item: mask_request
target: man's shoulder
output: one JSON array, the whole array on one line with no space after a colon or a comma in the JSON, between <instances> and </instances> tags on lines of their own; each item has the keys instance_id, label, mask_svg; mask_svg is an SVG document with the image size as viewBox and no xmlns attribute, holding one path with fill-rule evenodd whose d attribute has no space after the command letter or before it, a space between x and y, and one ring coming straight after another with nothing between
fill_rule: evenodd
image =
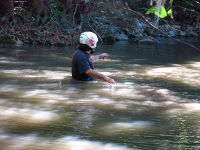
<instances>
[{"instance_id":1,"label":"man's shoulder","mask_svg":"<svg viewBox=\"0 0 200 150\"><path fill-rule=\"evenodd\" d=\"M80 50L76 50L75 55L84 55L84 52Z\"/></svg>"},{"instance_id":2,"label":"man's shoulder","mask_svg":"<svg viewBox=\"0 0 200 150\"><path fill-rule=\"evenodd\" d=\"M76 57L88 57L88 55L84 52L80 50L77 50L75 53Z\"/></svg>"}]
</instances>

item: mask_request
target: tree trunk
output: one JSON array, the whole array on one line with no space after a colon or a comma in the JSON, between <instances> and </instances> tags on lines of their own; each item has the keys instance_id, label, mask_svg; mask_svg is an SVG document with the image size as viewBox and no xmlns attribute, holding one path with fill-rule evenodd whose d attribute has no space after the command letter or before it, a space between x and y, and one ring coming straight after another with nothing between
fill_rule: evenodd
<instances>
[{"instance_id":1,"label":"tree trunk","mask_svg":"<svg viewBox=\"0 0 200 150\"><path fill-rule=\"evenodd\" d=\"M63 4L64 4L65 9L67 13L73 12L74 9L72 8L76 8L75 7L79 2L81 0L58 0Z\"/></svg>"},{"instance_id":2,"label":"tree trunk","mask_svg":"<svg viewBox=\"0 0 200 150\"><path fill-rule=\"evenodd\" d=\"M200 0L192 0L192 1L194 4L195 5L198 7L199 14L197 18L196 27L197 28L199 28L200 26Z\"/></svg>"},{"instance_id":3,"label":"tree trunk","mask_svg":"<svg viewBox=\"0 0 200 150\"><path fill-rule=\"evenodd\" d=\"M5 20L2 21L11 22L14 20L14 9L13 0L1 0L0 5L0 13L4 18L5 16Z\"/></svg>"},{"instance_id":4,"label":"tree trunk","mask_svg":"<svg viewBox=\"0 0 200 150\"><path fill-rule=\"evenodd\" d=\"M40 15L42 13L43 5L44 4L43 0L27 0L27 6L28 10L38 15Z\"/></svg>"},{"instance_id":5,"label":"tree trunk","mask_svg":"<svg viewBox=\"0 0 200 150\"><path fill-rule=\"evenodd\" d=\"M35 16L35 21L37 25L41 25L42 24L46 21L48 8L49 2L52 0L27 0L27 5L28 11L29 11L35 14L36 18Z\"/></svg>"}]
</instances>

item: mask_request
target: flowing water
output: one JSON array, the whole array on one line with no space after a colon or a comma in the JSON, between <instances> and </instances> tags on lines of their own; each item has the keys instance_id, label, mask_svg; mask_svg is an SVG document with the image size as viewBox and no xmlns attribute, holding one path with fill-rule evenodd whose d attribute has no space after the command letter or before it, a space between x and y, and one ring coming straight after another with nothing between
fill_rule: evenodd
<instances>
[{"instance_id":1,"label":"flowing water","mask_svg":"<svg viewBox=\"0 0 200 150\"><path fill-rule=\"evenodd\" d=\"M110 54L108 59L96 62L95 69L115 79L118 83L114 86L97 79L91 82L75 81L71 79L71 58L76 49L73 47L64 48L59 47L27 46L20 47L6 46L1 45L0 50L0 144L0 149L3 150L133 150L137 149L142 150L200 150L200 53L184 45L181 45L169 39L162 38L160 44L136 44L129 42L118 42L113 45L99 45L96 49L96 55L105 52ZM191 39L183 39L199 48L200 48L199 38L193 38Z\"/></svg>"}]
</instances>

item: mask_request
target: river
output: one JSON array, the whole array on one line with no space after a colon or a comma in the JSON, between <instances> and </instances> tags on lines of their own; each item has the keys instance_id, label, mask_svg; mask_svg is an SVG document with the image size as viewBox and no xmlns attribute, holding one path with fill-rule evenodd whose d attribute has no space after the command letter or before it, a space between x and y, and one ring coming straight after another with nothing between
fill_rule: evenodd
<instances>
[{"instance_id":1,"label":"river","mask_svg":"<svg viewBox=\"0 0 200 150\"><path fill-rule=\"evenodd\" d=\"M178 43L166 38L161 38L159 44L151 44L133 43L125 41L120 41L113 44L99 44L95 51L99 54L106 52L110 54L108 58L95 63L96 70L113 78L117 81L117 85L111 85L102 81L97 79L91 82L75 81L71 79L71 59L77 47L22 46L18 47L1 45L0 48L0 116L0 149L5 150L116 150L200 150L200 53L184 45ZM200 48L199 38L192 38L188 39L181 39Z\"/></svg>"}]
</instances>

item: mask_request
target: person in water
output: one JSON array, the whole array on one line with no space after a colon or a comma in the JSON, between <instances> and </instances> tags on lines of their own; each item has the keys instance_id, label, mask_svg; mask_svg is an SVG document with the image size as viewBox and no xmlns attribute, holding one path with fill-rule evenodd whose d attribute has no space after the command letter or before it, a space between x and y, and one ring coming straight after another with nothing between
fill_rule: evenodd
<instances>
[{"instance_id":1,"label":"person in water","mask_svg":"<svg viewBox=\"0 0 200 150\"><path fill-rule=\"evenodd\" d=\"M74 54L72 60L72 78L77 80L86 81L91 81L94 79L92 78L97 78L112 84L116 84L116 81L113 79L105 75L94 70L94 62L99 60L104 59L110 55L106 53L102 53L101 55L90 56L94 53L94 48L95 48L98 41L97 35L92 32L83 32L80 36L80 44L78 45L78 49Z\"/></svg>"}]
</instances>

